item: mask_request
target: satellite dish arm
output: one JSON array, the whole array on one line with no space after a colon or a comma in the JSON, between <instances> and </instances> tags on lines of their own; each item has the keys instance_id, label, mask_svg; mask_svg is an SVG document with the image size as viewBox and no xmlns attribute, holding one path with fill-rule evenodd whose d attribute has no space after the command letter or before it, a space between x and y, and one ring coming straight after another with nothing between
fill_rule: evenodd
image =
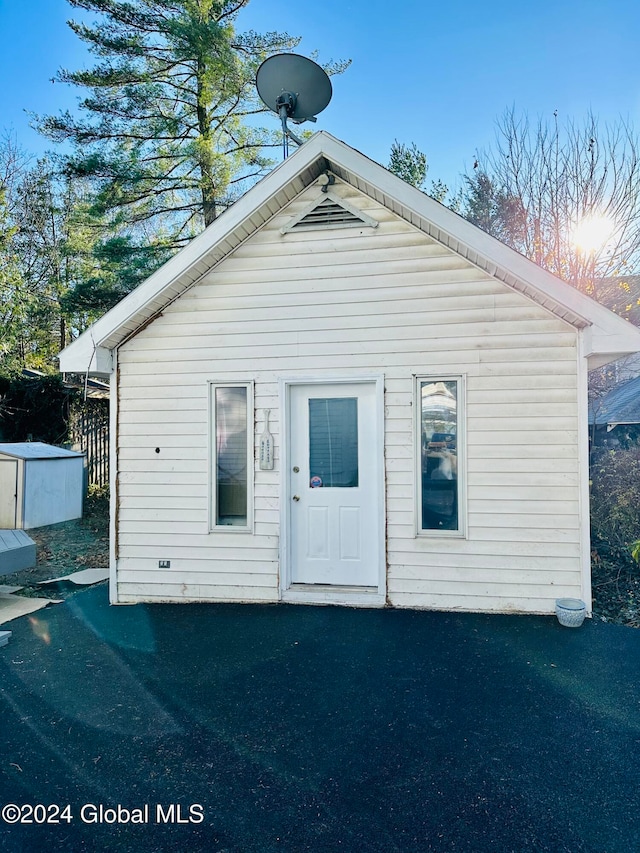
<instances>
[{"instance_id":1,"label":"satellite dish arm","mask_svg":"<svg viewBox=\"0 0 640 853\"><path fill-rule=\"evenodd\" d=\"M295 134L291 130L286 124L286 119L283 123L283 130L289 138L299 146L303 146L304 140L301 139Z\"/></svg>"},{"instance_id":2,"label":"satellite dish arm","mask_svg":"<svg viewBox=\"0 0 640 853\"><path fill-rule=\"evenodd\" d=\"M293 140L300 147L304 142L298 137L288 128L287 121L288 117L292 114L295 109L296 103L296 96L288 92L284 92L276 99L276 106L282 123L283 134Z\"/></svg>"}]
</instances>

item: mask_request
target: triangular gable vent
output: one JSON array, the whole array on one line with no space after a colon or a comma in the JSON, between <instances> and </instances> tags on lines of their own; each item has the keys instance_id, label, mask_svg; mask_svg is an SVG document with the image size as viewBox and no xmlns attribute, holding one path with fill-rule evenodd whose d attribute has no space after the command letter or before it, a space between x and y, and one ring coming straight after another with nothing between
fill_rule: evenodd
<instances>
[{"instance_id":1,"label":"triangular gable vent","mask_svg":"<svg viewBox=\"0 0 640 853\"><path fill-rule=\"evenodd\" d=\"M322 199L316 198L297 216L280 230L284 234L294 230L316 230L346 227L378 227L378 222L330 191L322 194Z\"/></svg>"}]
</instances>

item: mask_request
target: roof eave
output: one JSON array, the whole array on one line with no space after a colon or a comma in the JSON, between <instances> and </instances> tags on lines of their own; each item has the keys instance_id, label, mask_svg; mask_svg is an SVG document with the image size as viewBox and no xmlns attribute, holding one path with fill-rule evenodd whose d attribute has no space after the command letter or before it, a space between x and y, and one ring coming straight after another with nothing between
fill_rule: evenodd
<instances>
[{"instance_id":1,"label":"roof eave","mask_svg":"<svg viewBox=\"0 0 640 853\"><path fill-rule=\"evenodd\" d=\"M225 211L209 226L140 285L100 318L86 331L59 353L60 368L61 372L88 372L94 375L107 376L112 370L114 348L131 336L152 319L266 222L319 175L326 166L322 158L320 134L316 134L300 150L306 157L289 158L281 163L251 190Z\"/></svg>"},{"instance_id":2,"label":"roof eave","mask_svg":"<svg viewBox=\"0 0 640 853\"><path fill-rule=\"evenodd\" d=\"M100 377L109 377L113 369L113 353L111 348L95 345L91 338L81 335L79 338L59 353L59 370L63 373L84 373Z\"/></svg>"},{"instance_id":3,"label":"roof eave","mask_svg":"<svg viewBox=\"0 0 640 853\"><path fill-rule=\"evenodd\" d=\"M217 220L99 320L60 354L61 371L106 375L111 369L111 350L139 330L252 234L329 167L337 176L389 208L415 226L485 271L544 307L574 327L587 332L584 354L590 358L590 367L603 358L602 364L640 350L640 330L489 235L446 207L400 179L378 164L321 130L221 215Z\"/></svg>"},{"instance_id":4,"label":"roof eave","mask_svg":"<svg viewBox=\"0 0 640 853\"><path fill-rule=\"evenodd\" d=\"M534 263L530 260L470 223L458 214L406 183L398 181L389 171L368 159L366 170L362 170L362 155L335 139L336 144L342 147L339 162L332 161L330 151L325 152L331 168L338 176L392 209L408 221L491 275L523 294L582 332L587 343L584 350L591 369L640 351L640 329Z\"/></svg>"}]
</instances>

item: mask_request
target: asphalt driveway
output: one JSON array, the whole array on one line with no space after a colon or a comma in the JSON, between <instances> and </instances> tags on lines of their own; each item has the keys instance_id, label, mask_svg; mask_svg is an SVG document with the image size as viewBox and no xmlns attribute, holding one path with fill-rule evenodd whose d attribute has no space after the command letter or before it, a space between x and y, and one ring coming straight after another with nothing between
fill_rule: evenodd
<instances>
[{"instance_id":1,"label":"asphalt driveway","mask_svg":"<svg viewBox=\"0 0 640 853\"><path fill-rule=\"evenodd\" d=\"M603 853L640 850L640 630L589 622L577 630L561 628L553 618L293 606L183 605L108 607L105 585L80 592L62 604L10 623L12 642L0 651L0 807L1 851L211 851L215 853L455 851L585 851Z\"/></svg>"}]
</instances>

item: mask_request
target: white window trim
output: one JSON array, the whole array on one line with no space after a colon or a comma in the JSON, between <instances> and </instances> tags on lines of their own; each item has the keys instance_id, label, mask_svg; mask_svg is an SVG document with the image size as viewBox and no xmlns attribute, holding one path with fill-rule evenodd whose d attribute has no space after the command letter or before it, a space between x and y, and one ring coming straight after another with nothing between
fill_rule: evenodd
<instances>
[{"instance_id":1,"label":"white window trim","mask_svg":"<svg viewBox=\"0 0 640 853\"><path fill-rule=\"evenodd\" d=\"M208 516L209 532L234 534L243 533L253 533L254 525L254 497L255 469L254 426L255 422L254 403L254 384L253 380L225 381L208 380L208 418L209 422L208 435ZM247 388L247 524L243 526L237 525L224 525L216 524L216 472L217 468L216 449L216 429L215 390L221 387Z\"/></svg>"},{"instance_id":2,"label":"white window trim","mask_svg":"<svg viewBox=\"0 0 640 853\"><path fill-rule=\"evenodd\" d=\"M414 416L413 420L414 440L414 478L415 536L421 538L467 538L468 527L467 520L467 469L466 460L467 438L466 405L466 374L425 373L414 376ZM421 409L421 400L420 387L422 382L453 381L458 382L457 417L457 440L458 530L422 529L422 498Z\"/></svg>"}]
</instances>

